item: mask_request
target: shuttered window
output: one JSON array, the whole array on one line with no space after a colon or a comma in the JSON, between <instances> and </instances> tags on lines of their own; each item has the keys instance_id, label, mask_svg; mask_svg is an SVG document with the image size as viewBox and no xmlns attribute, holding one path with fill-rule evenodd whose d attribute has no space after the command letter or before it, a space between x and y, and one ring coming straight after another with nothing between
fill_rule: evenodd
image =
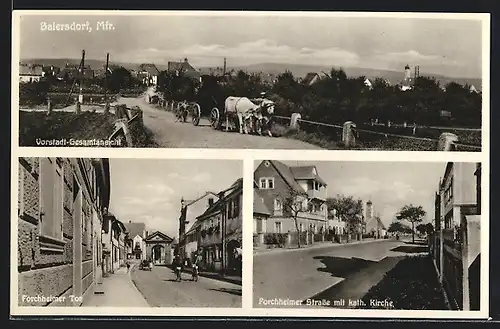
<instances>
[{"instance_id":1,"label":"shuttered window","mask_svg":"<svg viewBox=\"0 0 500 329\"><path fill-rule=\"evenodd\" d=\"M63 206L63 185L64 181L63 168L57 164L55 158L40 158L40 193L41 217L40 234L51 238L62 240Z\"/></svg>"}]
</instances>

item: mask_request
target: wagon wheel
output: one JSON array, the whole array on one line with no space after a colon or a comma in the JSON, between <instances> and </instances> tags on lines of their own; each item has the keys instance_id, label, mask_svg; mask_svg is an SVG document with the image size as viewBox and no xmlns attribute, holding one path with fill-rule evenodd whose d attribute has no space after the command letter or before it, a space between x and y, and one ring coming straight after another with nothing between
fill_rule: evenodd
<instances>
[{"instance_id":1,"label":"wagon wheel","mask_svg":"<svg viewBox=\"0 0 500 329\"><path fill-rule=\"evenodd\" d=\"M220 112L218 109L219 108L214 107L211 111L209 119L211 127L214 129L219 129L221 123L221 119Z\"/></svg>"},{"instance_id":2,"label":"wagon wheel","mask_svg":"<svg viewBox=\"0 0 500 329\"><path fill-rule=\"evenodd\" d=\"M201 115L201 109L198 103L194 103L190 106L192 106L192 122L194 126L198 126L200 121Z\"/></svg>"}]
</instances>

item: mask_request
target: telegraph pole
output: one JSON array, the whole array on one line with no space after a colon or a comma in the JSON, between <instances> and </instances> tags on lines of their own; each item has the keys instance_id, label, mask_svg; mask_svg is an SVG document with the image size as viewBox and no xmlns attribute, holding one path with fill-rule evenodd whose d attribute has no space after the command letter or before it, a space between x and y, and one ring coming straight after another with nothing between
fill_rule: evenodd
<instances>
[{"instance_id":1,"label":"telegraph pole","mask_svg":"<svg viewBox=\"0 0 500 329\"><path fill-rule=\"evenodd\" d=\"M107 96L107 78L109 67L109 53L107 53L106 60L105 72L104 81L104 95L105 111L106 113L109 112L109 106Z\"/></svg>"},{"instance_id":2,"label":"telegraph pole","mask_svg":"<svg viewBox=\"0 0 500 329\"><path fill-rule=\"evenodd\" d=\"M83 85L84 75L85 57L85 50L82 50L82 57L80 67L80 92L79 97L78 99L80 104L83 104Z\"/></svg>"}]
</instances>

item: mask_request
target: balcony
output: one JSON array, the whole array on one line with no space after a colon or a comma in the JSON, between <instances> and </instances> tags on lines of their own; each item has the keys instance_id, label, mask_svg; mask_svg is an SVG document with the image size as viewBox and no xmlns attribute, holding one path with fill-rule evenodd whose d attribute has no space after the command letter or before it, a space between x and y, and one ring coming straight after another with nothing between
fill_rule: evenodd
<instances>
[{"instance_id":1,"label":"balcony","mask_svg":"<svg viewBox=\"0 0 500 329\"><path fill-rule=\"evenodd\" d=\"M308 197L311 199L318 199L324 201L326 200L326 190L324 189L317 190L311 189L307 191Z\"/></svg>"}]
</instances>

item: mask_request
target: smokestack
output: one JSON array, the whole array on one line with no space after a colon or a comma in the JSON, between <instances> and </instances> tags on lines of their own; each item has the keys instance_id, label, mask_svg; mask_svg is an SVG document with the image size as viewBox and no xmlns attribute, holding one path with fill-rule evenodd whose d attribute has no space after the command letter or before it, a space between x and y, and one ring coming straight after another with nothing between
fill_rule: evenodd
<instances>
[{"instance_id":1,"label":"smokestack","mask_svg":"<svg viewBox=\"0 0 500 329\"><path fill-rule=\"evenodd\" d=\"M226 58L224 58L223 75L224 74L225 76L226 72L226 67L227 69L226 62Z\"/></svg>"},{"instance_id":2,"label":"smokestack","mask_svg":"<svg viewBox=\"0 0 500 329\"><path fill-rule=\"evenodd\" d=\"M213 198L209 198L208 201L208 205L209 207L213 205L214 201L214 199Z\"/></svg>"}]
</instances>

